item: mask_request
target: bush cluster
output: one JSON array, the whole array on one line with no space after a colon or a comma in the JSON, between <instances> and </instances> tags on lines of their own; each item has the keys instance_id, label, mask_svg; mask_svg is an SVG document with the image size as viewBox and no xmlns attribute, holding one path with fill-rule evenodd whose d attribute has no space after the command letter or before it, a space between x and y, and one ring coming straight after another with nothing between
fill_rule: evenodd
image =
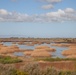
<instances>
[{"instance_id":1,"label":"bush cluster","mask_svg":"<svg viewBox=\"0 0 76 75\"><path fill-rule=\"evenodd\" d=\"M40 67L38 64L39 63L29 63L23 66L19 69L16 69L14 65L4 65L0 64L0 75L76 75L76 71L73 72L69 71L64 71L56 70L55 68L49 67L45 68L45 69Z\"/></svg>"}]
</instances>

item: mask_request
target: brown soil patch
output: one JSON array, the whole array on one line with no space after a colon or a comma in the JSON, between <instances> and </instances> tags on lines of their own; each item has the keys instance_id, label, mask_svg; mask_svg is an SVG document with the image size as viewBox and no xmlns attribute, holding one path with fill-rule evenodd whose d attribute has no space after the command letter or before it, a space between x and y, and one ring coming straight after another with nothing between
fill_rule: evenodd
<instances>
[{"instance_id":1,"label":"brown soil patch","mask_svg":"<svg viewBox=\"0 0 76 75\"><path fill-rule=\"evenodd\" d=\"M49 67L55 67L56 69L63 70L75 70L76 69L75 62L69 61L61 61L57 62L58 61L54 62L39 62L39 63L42 68Z\"/></svg>"}]
</instances>

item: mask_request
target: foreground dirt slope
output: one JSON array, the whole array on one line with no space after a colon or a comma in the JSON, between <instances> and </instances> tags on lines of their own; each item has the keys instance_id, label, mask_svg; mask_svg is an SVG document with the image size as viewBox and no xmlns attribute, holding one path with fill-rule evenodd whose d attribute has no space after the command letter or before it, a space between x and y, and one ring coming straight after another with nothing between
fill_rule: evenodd
<instances>
[{"instance_id":1,"label":"foreground dirt slope","mask_svg":"<svg viewBox=\"0 0 76 75\"><path fill-rule=\"evenodd\" d=\"M72 71L76 70L76 62L70 61L61 61L49 62L45 62L41 61L43 62L35 62L39 64L41 68L52 67L56 68L58 70L68 70ZM14 64L16 67L17 68L21 68L19 67L23 66L28 63L36 63L34 62L28 61L26 62Z\"/></svg>"}]
</instances>

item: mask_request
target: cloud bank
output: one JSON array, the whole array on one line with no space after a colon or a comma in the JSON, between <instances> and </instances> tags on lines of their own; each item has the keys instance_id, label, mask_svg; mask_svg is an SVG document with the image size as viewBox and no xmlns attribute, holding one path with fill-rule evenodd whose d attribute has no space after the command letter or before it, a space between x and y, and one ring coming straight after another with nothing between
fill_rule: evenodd
<instances>
[{"instance_id":1,"label":"cloud bank","mask_svg":"<svg viewBox=\"0 0 76 75\"><path fill-rule=\"evenodd\" d=\"M10 12L4 9L0 9L0 22L59 22L72 21L76 21L76 10L75 10L71 8L67 8L63 10L61 9L59 9L55 12L50 12L42 14L30 15L29 15L25 13L25 14L14 12Z\"/></svg>"}]
</instances>

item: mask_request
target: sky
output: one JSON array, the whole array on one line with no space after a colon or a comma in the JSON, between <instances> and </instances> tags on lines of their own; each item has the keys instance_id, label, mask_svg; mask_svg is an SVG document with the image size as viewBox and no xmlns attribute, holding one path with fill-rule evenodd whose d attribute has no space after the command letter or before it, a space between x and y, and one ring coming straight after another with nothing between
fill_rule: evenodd
<instances>
[{"instance_id":1,"label":"sky","mask_svg":"<svg viewBox=\"0 0 76 75\"><path fill-rule=\"evenodd\" d=\"M53 38L62 37L60 38L67 37L65 38L69 37L76 38L76 0L0 0L0 37L4 37L6 36L11 37L9 36L14 37L15 36L28 37L35 37L40 38L38 37L47 38Z\"/></svg>"}]
</instances>

